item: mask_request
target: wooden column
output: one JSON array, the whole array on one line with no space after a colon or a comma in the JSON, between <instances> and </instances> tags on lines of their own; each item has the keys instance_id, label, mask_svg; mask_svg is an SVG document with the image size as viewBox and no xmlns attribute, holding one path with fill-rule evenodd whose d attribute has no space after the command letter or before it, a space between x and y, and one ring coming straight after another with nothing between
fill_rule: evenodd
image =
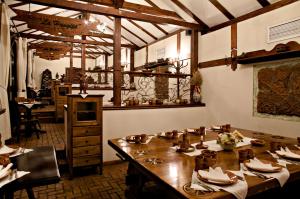
<instances>
[{"instance_id":1,"label":"wooden column","mask_svg":"<svg viewBox=\"0 0 300 199\"><path fill-rule=\"evenodd\" d=\"M181 33L179 33L181 32L177 33L177 57L179 60L181 48ZM180 80L181 79L177 78L177 98L181 97L180 96ZM180 61L177 61L177 65L176 72L178 75L180 72Z\"/></svg>"},{"instance_id":2,"label":"wooden column","mask_svg":"<svg viewBox=\"0 0 300 199\"><path fill-rule=\"evenodd\" d=\"M148 59L148 44L146 47L146 62L147 64L149 60Z\"/></svg>"},{"instance_id":3,"label":"wooden column","mask_svg":"<svg viewBox=\"0 0 300 199\"><path fill-rule=\"evenodd\" d=\"M70 57L70 68L74 67L73 66L73 43L71 43Z\"/></svg>"},{"instance_id":4,"label":"wooden column","mask_svg":"<svg viewBox=\"0 0 300 199\"><path fill-rule=\"evenodd\" d=\"M113 62L113 70L114 68L113 77L113 91L114 105L119 106L121 105L121 87L122 81L121 62L121 18L119 17L115 17L114 20L114 43Z\"/></svg>"},{"instance_id":5,"label":"wooden column","mask_svg":"<svg viewBox=\"0 0 300 199\"><path fill-rule=\"evenodd\" d=\"M105 59L105 71L109 70L108 69L108 55L106 54L104 55ZM105 72L104 82L107 84L108 82L108 72Z\"/></svg>"},{"instance_id":6,"label":"wooden column","mask_svg":"<svg viewBox=\"0 0 300 199\"><path fill-rule=\"evenodd\" d=\"M237 68L237 59L236 61L237 57L237 23L235 23L231 25L231 59L232 57L231 63L231 67L234 72Z\"/></svg>"},{"instance_id":7,"label":"wooden column","mask_svg":"<svg viewBox=\"0 0 300 199\"><path fill-rule=\"evenodd\" d=\"M191 76L197 70L198 70L198 38L198 30L193 29L192 31L191 40L191 63L190 67ZM191 86L191 90L190 95L191 102L193 102L193 100L194 86Z\"/></svg>"},{"instance_id":8,"label":"wooden column","mask_svg":"<svg viewBox=\"0 0 300 199\"><path fill-rule=\"evenodd\" d=\"M134 67L134 52L135 52L133 48L131 48L130 51L130 71L134 71L135 70ZM134 83L134 76L130 76L130 84L133 83Z\"/></svg>"},{"instance_id":9,"label":"wooden column","mask_svg":"<svg viewBox=\"0 0 300 199\"><path fill-rule=\"evenodd\" d=\"M86 67L86 45L84 44L82 44L81 53L81 65L82 71L84 71ZM84 34L82 37L82 40L86 40L86 36Z\"/></svg>"}]
</instances>

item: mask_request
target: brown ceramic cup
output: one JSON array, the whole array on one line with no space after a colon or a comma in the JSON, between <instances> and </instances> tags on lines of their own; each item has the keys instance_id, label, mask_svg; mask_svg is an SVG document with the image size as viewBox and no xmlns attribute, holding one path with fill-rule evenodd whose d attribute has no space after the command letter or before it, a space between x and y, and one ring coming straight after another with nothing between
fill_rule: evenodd
<instances>
[{"instance_id":1,"label":"brown ceramic cup","mask_svg":"<svg viewBox=\"0 0 300 199\"><path fill-rule=\"evenodd\" d=\"M141 134L140 137L140 142L142 143L146 143L146 142L148 138L149 137L145 134Z\"/></svg>"},{"instance_id":2,"label":"brown ceramic cup","mask_svg":"<svg viewBox=\"0 0 300 199\"><path fill-rule=\"evenodd\" d=\"M275 152L276 150L280 150L281 147L285 147L285 144L281 142L272 141L271 143L270 141L270 150L271 152Z\"/></svg>"},{"instance_id":3,"label":"brown ceramic cup","mask_svg":"<svg viewBox=\"0 0 300 199\"><path fill-rule=\"evenodd\" d=\"M178 131L176 130L174 130L172 131L173 135L172 134L173 139L178 138Z\"/></svg>"},{"instance_id":4,"label":"brown ceramic cup","mask_svg":"<svg viewBox=\"0 0 300 199\"><path fill-rule=\"evenodd\" d=\"M201 135L205 135L205 127L204 126L200 126L199 131L200 136Z\"/></svg>"},{"instance_id":5,"label":"brown ceramic cup","mask_svg":"<svg viewBox=\"0 0 300 199\"><path fill-rule=\"evenodd\" d=\"M240 164L242 162L243 162L248 159L248 151L244 149L240 150L238 150L238 156Z\"/></svg>"},{"instance_id":6,"label":"brown ceramic cup","mask_svg":"<svg viewBox=\"0 0 300 199\"><path fill-rule=\"evenodd\" d=\"M137 144L141 143L141 136L139 135L135 135L134 138L134 142Z\"/></svg>"}]
</instances>

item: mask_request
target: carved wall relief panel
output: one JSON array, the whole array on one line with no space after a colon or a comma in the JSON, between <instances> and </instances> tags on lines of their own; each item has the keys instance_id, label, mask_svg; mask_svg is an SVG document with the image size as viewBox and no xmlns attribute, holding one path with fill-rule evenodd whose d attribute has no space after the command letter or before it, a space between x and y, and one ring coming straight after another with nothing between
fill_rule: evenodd
<instances>
[{"instance_id":1,"label":"carved wall relief panel","mask_svg":"<svg viewBox=\"0 0 300 199\"><path fill-rule=\"evenodd\" d=\"M258 114L264 114L273 116L294 117L300 117L300 59L296 60L290 60L278 62L261 64L258 67L254 66L254 73L255 83L254 87L256 100L255 98L254 102L256 106L254 111Z\"/></svg>"}]
</instances>

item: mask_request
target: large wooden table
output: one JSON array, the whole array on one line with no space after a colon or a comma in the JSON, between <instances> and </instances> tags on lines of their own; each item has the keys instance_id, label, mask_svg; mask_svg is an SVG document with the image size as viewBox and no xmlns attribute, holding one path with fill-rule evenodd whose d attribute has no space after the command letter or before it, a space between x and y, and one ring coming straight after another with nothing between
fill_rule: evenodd
<instances>
[{"instance_id":1,"label":"large wooden table","mask_svg":"<svg viewBox=\"0 0 300 199\"><path fill-rule=\"evenodd\" d=\"M171 147L174 141L163 138L154 137L148 145L140 144L133 144L125 142L118 142L119 139L108 140L108 144L118 152L122 156L129 161L128 175L126 181L129 190L127 194L127 197L138 198L145 181L151 180L163 187L169 192L173 194L172 198L235 198L232 194L224 191L209 193L204 195L196 194L193 191L189 192L183 189L191 182L191 176L195 165L194 158L174 151ZM269 142L273 140L287 143L290 149L297 149L293 146L297 143L296 139L288 138L246 130L238 129L243 135L248 137L261 138L265 139L268 143L263 147L256 147L249 145L238 148L231 152L223 151L217 153L217 166L221 166L222 169L235 170L239 170L238 154L237 150L251 147L257 158L275 161L266 151L270 148ZM281 188L277 180L272 178L267 180L254 176L246 176L246 180L248 184L248 198L260 198L267 193L272 193L271 195L277 198L279 194L292 194L292 188L296 187L300 188L300 165L291 164L287 166L290 173L290 177L284 188ZM217 133L209 130L205 140L212 140L217 138ZM160 164L152 164L146 161L147 158L160 158L163 162ZM199 141L199 136L194 135L190 135L191 144ZM139 151L147 151L146 155L140 155Z\"/></svg>"}]
</instances>

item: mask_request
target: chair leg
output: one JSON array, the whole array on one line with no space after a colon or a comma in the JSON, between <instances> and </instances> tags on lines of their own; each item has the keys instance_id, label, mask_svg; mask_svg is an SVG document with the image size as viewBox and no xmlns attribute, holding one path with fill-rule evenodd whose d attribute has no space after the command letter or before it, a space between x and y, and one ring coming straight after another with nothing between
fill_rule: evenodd
<instances>
[{"instance_id":1,"label":"chair leg","mask_svg":"<svg viewBox=\"0 0 300 199\"><path fill-rule=\"evenodd\" d=\"M40 138L39 135L39 130L37 128L37 122L35 122L33 126L34 128L34 130L38 139Z\"/></svg>"},{"instance_id":2,"label":"chair leg","mask_svg":"<svg viewBox=\"0 0 300 199\"><path fill-rule=\"evenodd\" d=\"M32 189L33 188L26 188L26 191L29 199L35 199L34 193Z\"/></svg>"},{"instance_id":3,"label":"chair leg","mask_svg":"<svg viewBox=\"0 0 300 199\"><path fill-rule=\"evenodd\" d=\"M41 125L38 119L37 122L37 123L39 127L39 129L41 129Z\"/></svg>"}]
</instances>

